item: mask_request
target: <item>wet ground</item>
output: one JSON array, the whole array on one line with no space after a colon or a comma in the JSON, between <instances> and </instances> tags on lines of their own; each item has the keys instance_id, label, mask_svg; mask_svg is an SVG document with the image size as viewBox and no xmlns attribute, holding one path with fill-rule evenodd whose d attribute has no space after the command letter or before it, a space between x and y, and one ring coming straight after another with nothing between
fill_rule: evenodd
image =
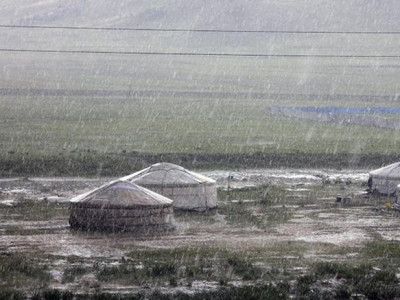
<instances>
[{"instance_id":1,"label":"wet ground","mask_svg":"<svg viewBox=\"0 0 400 300\"><path fill-rule=\"evenodd\" d=\"M269 184L276 185L297 185L314 184L348 182L366 182L368 178L368 171L358 170L347 170L343 171L333 170L279 169L256 169L252 170L228 171L217 170L213 171L199 171L203 174L216 180L219 188L225 189L229 187L236 188ZM36 201L45 200L52 202L68 202L71 197L95 188L112 180L117 179L112 177L88 178L72 177L60 177L46 178L38 177L34 178L22 177L16 178L0 178L0 184L1 200L3 204L7 204L20 197L28 198Z\"/></svg>"},{"instance_id":2,"label":"wet ground","mask_svg":"<svg viewBox=\"0 0 400 300\"><path fill-rule=\"evenodd\" d=\"M139 291L143 286L118 281L100 282L93 269L93 264L117 265L137 251L164 251L174 249L209 249L222 249L231 253L246 254L265 268L283 268L298 272L316 261L334 260L351 262L365 259L364 254L365 245L374 241L400 241L400 219L396 211L390 209L391 198L370 196L365 192L368 173L362 170L281 170L206 171L202 173L216 180L219 188L219 206L217 210L204 213L175 212L176 231L148 235L92 233L71 230L68 225L68 198L104 184L115 178L14 178L0 179L0 253L4 255L19 253L28 257L32 256L40 258L40 263L48 266L51 276L48 284L52 287L76 290L100 288L113 291ZM190 287L176 286L186 292L218 286L216 271L208 280L193 277ZM72 266L71 258L89 266L87 271L67 283L64 279L66 270ZM149 287L171 288L168 283L152 282ZM252 198L254 189L263 196ZM238 278L228 276L232 282Z\"/></svg>"}]
</instances>

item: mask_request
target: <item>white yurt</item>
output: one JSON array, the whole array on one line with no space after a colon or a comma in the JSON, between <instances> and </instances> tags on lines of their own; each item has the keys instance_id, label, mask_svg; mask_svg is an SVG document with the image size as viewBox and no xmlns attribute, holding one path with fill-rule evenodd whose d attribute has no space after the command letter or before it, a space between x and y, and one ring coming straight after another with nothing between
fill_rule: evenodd
<instances>
[{"instance_id":1,"label":"white yurt","mask_svg":"<svg viewBox=\"0 0 400 300\"><path fill-rule=\"evenodd\" d=\"M396 192L396 188L400 183L400 162L398 162L375 170L374 170L369 173L369 179L368 184L371 190L371 191L375 191L379 193L388 195L392 195Z\"/></svg>"},{"instance_id":2,"label":"white yurt","mask_svg":"<svg viewBox=\"0 0 400 300\"><path fill-rule=\"evenodd\" d=\"M70 200L71 206L71 210L69 222L71 227L92 230L129 231L158 229L167 230L174 228L173 221L173 217L172 200L130 182L121 180L116 180L102 186L94 190L78 196Z\"/></svg>"},{"instance_id":3,"label":"white yurt","mask_svg":"<svg viewBox=\"0 0 400 300\"><path fill-rule=\"evenodd\" d=\"M197 173L188 170L180 166L168 163L158 163L140 171L122 178L121 179L130 181L167 197L173 200L173 205L174 209L191 210L197 210L201 211L217 207L217 197L216 182L212 179Z\"/></svg>"}]
</instances>

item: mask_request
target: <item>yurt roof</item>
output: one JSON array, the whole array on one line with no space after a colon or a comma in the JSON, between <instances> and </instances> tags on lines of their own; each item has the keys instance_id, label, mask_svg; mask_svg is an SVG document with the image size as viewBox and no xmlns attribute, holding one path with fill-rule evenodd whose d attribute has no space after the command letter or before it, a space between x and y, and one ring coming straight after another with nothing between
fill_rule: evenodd
<instances>
[{"instance_id":1,"label":"yurt roof","mask_svg":"<svg viewBox=\"0 0 400 300\"><path fill-rule=\"evenodd\" d=\"M120 179L124 180L128 180L134 182L138 184L142 184L148 186L161 186L159 185L168 186L185 186L189 185L210 184L215 184L214 180L205 176L188 170L180 166L174 164L168 163L158 163L153 165L138 172L132 174Z\"/></svg>"},{"instance_id":2,"label":"yurt roof","mask_svg":"<svg viewBox=\"0 0 400 300\"><path fill-rule=\"evenodd\" d=\"M374 170L369 173L373 177L383 178L394 179L400 179L400 162L398 162L393 164Z\"/></svg>"},{"instance_id":3,"label":"yurt roof","mask_svg":"<svg viewBox=\"0 0 400 300\"><path fill-rule=\"evenodd\" d=\"M116 208L131 208L157 206L166 206L171 205L173 201L163 196L128 181L120 180L115 180L98 188L75 197L70 200L71 203L85 205L85 206L107 208L111 207Z\"/></svg>"}]
</instances>

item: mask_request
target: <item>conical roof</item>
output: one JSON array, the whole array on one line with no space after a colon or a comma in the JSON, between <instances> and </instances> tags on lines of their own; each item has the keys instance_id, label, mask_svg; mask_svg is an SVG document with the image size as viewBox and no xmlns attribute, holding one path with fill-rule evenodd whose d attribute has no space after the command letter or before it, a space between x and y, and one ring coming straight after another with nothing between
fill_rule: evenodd
<instances>
[{"instance_id":1,"label":"conical roof","mask_svg":"<svg viewBox=\"0 0 400 300\"><path fill-rule=\"evenodd\" d=\"M93 207L108 208L121 208L142 207L165 206L172 205L172 200L165 197L154 192L139 186L131 182L123 180L115 180L96 189L80 195L70 200L71 203Z\"/></svg>"},{"instance_id":2,"label":"conical roof","mask_svg":"<svg viewBox=\"0 0 400 300\"><path fill-rule=\"evenodd\" d=\"M128 180L141 185L150 186L186 186L204 184L215 184L215 181L212 179L197 173L188 170L180 166L174 164L168 163L158 163L153 165L138 172L132 174L120 179L124 180Z\"/></svg>"},{"instance_id":3,"label":"conical roof","mask_svg":"<svg viewBox=\"0 0 400 300\"><path fill-rule=\"evenodd\" d=\"M387 166L374 170L369 173L372 177L381 178L396 179L400 179L400 162L396 162L398 163L391 164Z\"/></svg>"}]
</instances>

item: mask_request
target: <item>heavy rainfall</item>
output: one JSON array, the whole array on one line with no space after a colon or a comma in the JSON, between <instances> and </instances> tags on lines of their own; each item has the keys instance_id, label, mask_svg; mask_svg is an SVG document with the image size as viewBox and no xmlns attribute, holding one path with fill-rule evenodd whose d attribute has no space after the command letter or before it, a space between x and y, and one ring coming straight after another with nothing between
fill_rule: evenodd
<instances>
[{"instance_id":1,"label":"heavy rainfall","mask_svg":"<svg viewBox=\"0 0 400 300\"><path fill-rule=\"evenodd\" d=\"M400 117L400 5L397 0L322 0L120 1L2 0L0 7L0 299L400 299L400 293Z\"/></svg>"}]
</instances>

